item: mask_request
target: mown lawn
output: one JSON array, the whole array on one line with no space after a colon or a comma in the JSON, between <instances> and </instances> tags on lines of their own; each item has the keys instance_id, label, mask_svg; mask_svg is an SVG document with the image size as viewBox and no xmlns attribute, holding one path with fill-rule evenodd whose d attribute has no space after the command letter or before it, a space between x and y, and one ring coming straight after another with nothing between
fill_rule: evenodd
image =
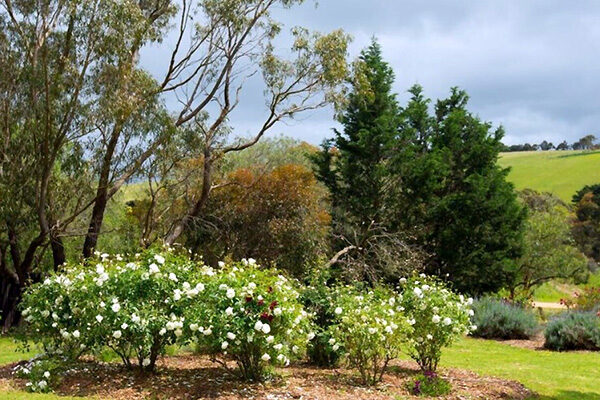
<instances>
[{"instance_id":1,"label":"mown lawn","mask_svg":"<svg viewBox=\"0 0 600 400\"><path fill-rule=\"evenodd\" d=\"M518 381L540 394L542 400L600 400L600 354L589 352L559 352L541 351L518 348L494 341L468 338L463 340L444 352L442 359L442 365L448 367L454 367L472 370L484 375L489 375Z\"/></svg>"},{"instance_id":2,"label":"mown lawn","mask_svg":"<svg viewBox=\"0 0 600 400\"><path fill-rule=\"evenodd\" d=\"M585 185L600 183L600 151L558 151L534 152L523 152L501 153L499 164L504 167L512 167L507 179L514 183L517 189L531 188L536 190L554 193L563 200L570 203L574 193Z\"/></svg>"},{"instance_id":3,"label":"mown lawn","mask_svg":"<svg viewBox=\"0 0 600 400\"><path fill-rule=\"evenodd\" d=\"M580 352L562 353L530 350L513 347L499 342L469 338L462 340L452 347L446 350L442 359L442 366L472 370L482 374L520 381L529 388L539 393L541 400L600 400L600 354ZM0 365L17 361L34 354L15 353L16 347L10 338L0 338ZM11 391L7 392L0 389L0 400L39 400L69 400L74 398Z\"/></svg>"}]
</instances>

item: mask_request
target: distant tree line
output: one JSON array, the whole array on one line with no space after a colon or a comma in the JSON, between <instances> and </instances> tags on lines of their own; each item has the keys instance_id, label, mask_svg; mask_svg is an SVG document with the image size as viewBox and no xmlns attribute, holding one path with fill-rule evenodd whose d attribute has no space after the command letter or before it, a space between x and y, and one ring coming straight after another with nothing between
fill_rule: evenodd
<instances>
[{"instance_id":1,"label":"distant tree line","mask_svg":"<svg viewBox=\"0 0 600 400\"><path fill-rule=\"evenodd\" d=\"M597 139L596 136L590 134L583 137L571 144L568 144L566 140L556 145L545 140L538 144L532 144L528 143L512 145L503 145L502 151L505 152L534 151L544 151L555 150L559 151L570 150L592 150L600 148L600 143L597 143Z\"/></svg>"}]
</instances>

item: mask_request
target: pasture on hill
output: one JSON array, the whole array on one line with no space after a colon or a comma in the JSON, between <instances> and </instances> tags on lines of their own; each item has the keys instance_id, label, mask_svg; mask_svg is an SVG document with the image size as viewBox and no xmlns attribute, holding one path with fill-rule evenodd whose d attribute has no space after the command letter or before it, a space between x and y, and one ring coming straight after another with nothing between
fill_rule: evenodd
<instances>
[{"instance_id":1,"label":"pasture on hill","mask_svg":"<svg viewBox=\"0 0 600 400\"><path fill-rule=\"evenodd\" d=\"M499 165L511 168L508 178L518 190L529 188L542 192L550 192L556 195L566 202L570 202L576 191L587 185L600 182L600 151L534 151L530 152L513 152L500 154Z\"/></svg>"}]
</instances>

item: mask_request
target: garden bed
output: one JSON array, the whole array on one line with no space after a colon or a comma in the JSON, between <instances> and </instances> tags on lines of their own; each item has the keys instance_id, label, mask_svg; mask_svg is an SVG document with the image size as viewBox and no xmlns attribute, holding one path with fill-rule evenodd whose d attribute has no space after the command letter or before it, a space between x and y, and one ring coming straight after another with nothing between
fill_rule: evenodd
<instances>
[{"instance_id":1,"label":"garden bed","mask_svg":"<svg viewBox=\"0 0 600 400\"><path fill-rule=\"evenodd\" d=\"M326 399L330 400L345 399L384 399L411 398L404 385L419 371L415 363L407 361L396 361L384 377L383 383L376 388L366 388L358 385L353 372L343 369L323 369L302 365L276 370L283 377L263 384L247 384L225 374L205 357L185 355L164 358L159 364L158 374L144 376L124 370L120 364L86 361L69 371L56 391L58 395L81 396L94 396L101 399L126 400L147 398L160 399L189 399L206 398L223 400L236 399ZM519 400L529 398L534 394L518 382L480 376L472 372L447 368L441 374L452 383L453 392L441 399L512 399ZM25 389L25 380L14 378L11 373L16 364L0 367L0 389Z\"/></svg>"}]
</instances>

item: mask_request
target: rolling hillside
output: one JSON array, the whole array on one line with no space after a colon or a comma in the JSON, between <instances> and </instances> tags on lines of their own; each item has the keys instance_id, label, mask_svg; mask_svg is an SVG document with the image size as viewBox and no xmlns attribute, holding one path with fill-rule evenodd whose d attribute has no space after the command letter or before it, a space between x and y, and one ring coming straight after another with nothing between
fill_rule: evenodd
<instances>
[{"instance_id":1,"label":"rolling hillside","mask_svg":"<svg viewBox=\"0 0 600 400\"><path fill-rule=\"evenodd\" d=\"M508 179L515 184L517 189L531 188L540 191L547 191L557 195L566 202L570 202L573 195L577 190L588 184L600 183L600 151L587 152L579 151L549 151L545 152L522 152L502 153L499 162L503 167L512 167Z\"/></svg>"}]
</instances>

